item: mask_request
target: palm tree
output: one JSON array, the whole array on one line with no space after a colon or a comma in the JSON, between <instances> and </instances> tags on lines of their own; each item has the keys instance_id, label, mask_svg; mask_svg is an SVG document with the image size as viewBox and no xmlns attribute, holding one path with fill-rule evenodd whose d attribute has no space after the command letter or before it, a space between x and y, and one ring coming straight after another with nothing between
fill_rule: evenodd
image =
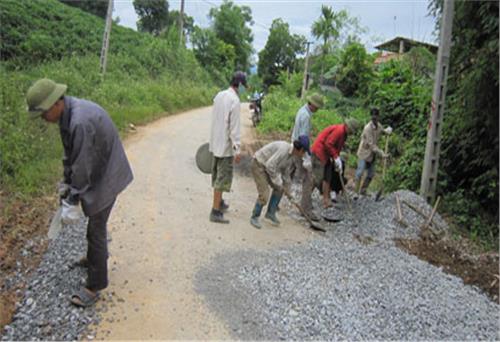
<instances>
[{"instance_id":1,"label":"palm tree","mask_svg":"<svg viewBox=\"0 0 500 342\"><path fill-rule=\"evenodd\" d=\"M347 13L343 10L335 13L332 8L324 5L322 5L321 11L321 15L319 19L313 23L312 28L312 33L315 38L323 40L322 50L321 71L321 79L323 78L324 68L324 60L329 51L329 43L333 40L338 38L340 34L340 31L345 22L347 18Z\"/></svg>"}]
</instances>

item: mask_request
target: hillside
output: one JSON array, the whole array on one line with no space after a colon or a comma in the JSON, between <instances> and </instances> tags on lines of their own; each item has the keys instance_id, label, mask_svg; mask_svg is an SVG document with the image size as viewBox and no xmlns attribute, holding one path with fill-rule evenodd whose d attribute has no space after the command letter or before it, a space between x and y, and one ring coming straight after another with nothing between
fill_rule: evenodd
<instances>
[{"instance_id":1,"label":"hillside","mask_svg":"<svg viewBox=\"0 0 500 342\"><path fill-rule=\"evenodd\" d=\"M126 133L131 124L135 125L148 122L162 116L209 104L216 90L211 77L198 63L192 52L180 46L175 39L158 38L113 24L111 33L107 72L104 78L99 73L99 58L104 20L54 0L35 1L23 0L2 0L0 4L0 33L2 42L0 92L1 109L0 116L0 236L0 286L1 290L0 303L0 327L6 322L15 302L14 292L23 286L21 282L11 281L8 288L4 280L11 279L12 272L24 272L36 266L46 246L47 225L57 204L55 186L62 175L61 155L62 151L57 125L50 125L40 120L31 120L26 110L25 94L30 85L37 79L46 77L68 85L68 95L92 100L107 110L122 134ZM30 252L21 254L21 249L26 245L30 241Z\"/></svg>"}]
</instances>

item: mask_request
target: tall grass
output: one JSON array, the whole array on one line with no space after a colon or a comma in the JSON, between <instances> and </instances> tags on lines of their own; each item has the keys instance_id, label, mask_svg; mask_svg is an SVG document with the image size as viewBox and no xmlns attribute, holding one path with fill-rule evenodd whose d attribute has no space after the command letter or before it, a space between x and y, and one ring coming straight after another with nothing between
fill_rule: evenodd
<instances>
[{"instance_id":1,"label":"tall grass","mask_svg":"<svg viewBox=\"0 0 500 342\"><path fill-rule=\"evenodd\" d=\"M34 196L52 191L53 185L61 174L61 162L62 150L57 125L50 125L40 120L31 120L26 112L25 94L30 85L38 78L47 77L68 85L68 94L74 96L91 100L99 104L106 109L121 132L131 123L140 124L185 109L209 104L217 88L187 78L181 79L171 76L167 71L154 78L146 77L141 78L131 73L123 72L125 67L123 61L112 62L104 79L99 75L99 59L94 56L64 58L60 61L49 63L22 71L9 71L2 67L3 76L0 80L0 99L1 103L0 122L0 184L3 189L16 196ZM193 75L194 80L201 75Z\"/></svg>"}]
</instances>

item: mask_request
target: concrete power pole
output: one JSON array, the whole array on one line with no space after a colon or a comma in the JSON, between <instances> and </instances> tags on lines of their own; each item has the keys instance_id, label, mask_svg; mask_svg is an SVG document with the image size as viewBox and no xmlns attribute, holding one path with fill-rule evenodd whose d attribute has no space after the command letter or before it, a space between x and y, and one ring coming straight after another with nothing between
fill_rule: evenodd
<instances>
[{"instance_id":1,"label":"concrete power pole","mask_svg":"<svg viewBox=\"0 0 500 342\"><path fill-rule=\"evenodd\" d=\"M433 94L431 106L431 116L427 134L427 138L426 149L421 181L420 194L429 202L433 202L435 198L441 142L441 135L444 111L445 111L445 99L447 84L452 33L452 27L454 11L454 0L445 0L440 32L440 43L438 53Z\"/></svg>"},{"instance_id":2,"label":"concrete power pole","mask_svg":"<svg viewBox=\"0 0 500 342\"><path fill-rule=\"evenodd\" d=\"M306 55L305 60L304 73L303 84L301 92L301 100L304 100L305 92L307 91L308 81L308 74L309 50L310 44L313 42L306 42L307 47L306 48Z\"/></svg>"},{"instance_id":3,"label":"concrete power pole","mask_svg":"<svg viewBox=\"0 0 500 342\"><path fill-rule=\"evenodd\" d=\"M183 40L183 24L184 6L184 0L181 0L180 16L179 19L179 30L180 40L180 44L182 44Z\"/></svg>"},{"instance_id":4,"label":"concrete power pole","mask_svg":"<svg viewBox=\"0 0 500 342\"><path fill-rule=\"evenodd\" d=\"M112 24L113 1L114 0L109 0L108 2L108 6L105 27L103 37L103 42L101 51L100 62L100 72L103 77L104 75L106 70L107 60L107 54L109 46L109 40Z\"/></svg>"}]
</instances>

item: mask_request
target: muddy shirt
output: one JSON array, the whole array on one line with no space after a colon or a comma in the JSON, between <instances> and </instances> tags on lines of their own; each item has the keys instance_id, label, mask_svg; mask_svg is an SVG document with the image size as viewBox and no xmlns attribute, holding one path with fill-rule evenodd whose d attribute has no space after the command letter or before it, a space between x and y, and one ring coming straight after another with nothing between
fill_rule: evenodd
<instances>
[{"instance_id":1,"label":"muddy shirt","mask_svg":"<svg viewBox=\"0 0 500 342\"><path fill-rule=\"evenodd\" d=\"M271 180L276 186L281 187L284 185L289 186L291 183L290 174L293 166L297 158L293 156L293 145L284 141L278 141L267 144L255 153L255 158L260 165L264 166L265 169Z\"/></svg>"},{"instance_id":2,"label":"muddy shirt","mask_svg":"<svg viewBox=\"0 0 500 342\"><path fill-rule=\"evenodd\" d=\"M110 205L121 191L132 181L133 177L131 169L116 128L106 111L98 105L89 101L72 97L64 96L64 111L59 122L60 132L65 154L63 160L65 182L70 185L70 192L69 201L74 203L80 201L85 215L92 216Z\"/></svg>"},{"instance_id":3,"label":"muddy shirt","mask_svg":"<svg viewBox=\"0 0 500 342\"><path fill-rule=\"evenodd\" d=\"M368 162L372 162L375 154L382 155L383 151L378 148L377 144L380 136L383 131L383 127L379 122L376 128L374 124L371 120L364 128L358 149L357 154L358 158L365 160Z\"/></svg>"}]
</instances>

